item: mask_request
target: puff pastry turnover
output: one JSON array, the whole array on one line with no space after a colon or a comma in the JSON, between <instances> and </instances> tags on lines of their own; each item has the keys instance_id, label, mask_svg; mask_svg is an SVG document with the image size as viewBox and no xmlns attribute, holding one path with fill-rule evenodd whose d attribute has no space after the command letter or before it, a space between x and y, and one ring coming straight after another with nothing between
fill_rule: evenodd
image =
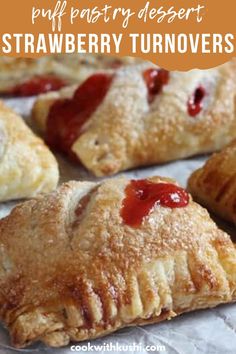
<instances>
[{"instance_id":1,"label":"puff pastry turnover","mask_svg":"<svg viewBox=\"0 0 236 354\"><path fill-rule=\"evenodd\" d=\"M18 58L0 57L0 93L2 94L14 96L30 96L49 91L55 91L67 85L80 82L84 80L96 70L101 69L106 70L124 65L129 65L134 63L137 59L126 57L122 58L108 57L104 55L74 54L59 54L38 58L39 59L23 58Z\"/></svg>"},{"instance_id":2,"label":"puff pastry turnover","mask_svg":"<svg viewBox=\"0 0 236 354\"><path fill-rule=\"evenodd\" d=\"M53 147L80 160L84 166L98 176L113 174L120 171L143 165L154 164L187 157L197 154L215 151L221 148L231 141L236 133L236 125L235 102L236 86L235 75L236 63L233 61L220 67L205 71L195 70L186 73L174 72L169 72L146 63L129 67L121 68L113 74L99 74L91 76L79 87L68 88L59 92L40 96L33 109L33 118L46 137L47 142Z\"/></svg>"},{"instance_id":3,"label":"puff pastry turnover","mask_svg":"<svg viewBox=\"0 0 236 354\"><path fill-rule=\"evenodd\" d=\"M31 197L41 192L49 192L56 188L59 176L57 163L51 152L45 145L42 140L35 136L32 132L26 125L21 117L5 106L1 101L0 104L0 190L0 201Z\"/></svg>"},{"instance_id":4,"label":"puff pastry turnover","mask_svg":"<svg viewBox=\"0 0 236 354\"><path fill-rule=\"evenodd\" d=\"M190 196L172 180L155 177L148 180L130 181L124 179L108 180L98 184L90 182L70 182L61 186L57 191L24 203L16 207L9 216L0 221L0 317L9 328L14 346L21 347L37 340L42 341L51 346L64 346L71 340L80 341L105 335L122 327L158 322L188 311L216 306L221 303L235 301L236 293L236 251L228 235L221 231L210 218L207 211L192 201Z\"/></svg>"},{"instance_id":5,"label":"puff pastry turnover","mask_svg":"<svg viewBox=\"0 0 236 354\"><path fill-rule=\"evenodd\" d=\"M193 196L202 204L226 220L236 223L236 140L219 153L213 155L202 168L194 172L190 178L188 184L189 189Z\"/></svg>"}]
</instances>

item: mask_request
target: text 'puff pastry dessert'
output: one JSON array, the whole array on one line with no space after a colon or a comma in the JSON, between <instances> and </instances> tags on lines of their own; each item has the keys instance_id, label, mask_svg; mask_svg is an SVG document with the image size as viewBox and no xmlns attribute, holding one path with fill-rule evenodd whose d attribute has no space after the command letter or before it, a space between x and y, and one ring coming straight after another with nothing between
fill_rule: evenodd
<instances>
[{"instance_id":1,"label":"text 'puff pastry dessert'","mask_svg":"<svg viewBox=\"0 0 236 354\"><path fill-rule=\"evenodd\" d=\"M38 98L33 110L33 117L41 130L45 135L46 140L50 146L61 151L78 160L97 176L107 175L138 166L159 163L217 150L224 146L233 139L236 133L236 119L235 106L236 84L235 76L236 68L236 62L232 61L220 67L206 71L194 70L186 73L182 72L169 72L146 63L130 67L124 67L113 73L99 73L91 76L79 87L68 88L57 93L43 95Z\"/></svg>"},{"instance_id":2,"label":"text 'puff pastry dessert'","mask_svg":"<svg viewBox=\"0 0 236 354\"><path fill-rule=\"evenodd\" d=\"M210 218L207 211L192 201L186 191L176 185L174 181L157 177L146 180L131 181L124 179L108 180L98 184L90 182L71 182L63 185L55 192L24 203L16 207L9 216L0 221L0 317L9 329L15 346L22 347L39 339L51 346L62 346L68 344L70 340L80 341L105 335L123 327L158 322L188 311L216 306L221 303L236 301L236 250L228 235L221 231Z\"/></svg>"},{"instance_id":3,"label":"text 'puff pastry dessert'","mask_svg":"<svg viewBox=\"0 0 236 354\"><path fill-rule=\"evenodd\" d=\"M206 163L203 167L193 173L188 182L189 189L192 194L198 201L223 218L229 221L236 223L236 141L233 142L219 153L213 155Z\"/></svg>"},{"instance_id":4,"label":"text 'puff pastry dessert'","mask_svg":"<svg viewBox=\"0 0 236 354\"><path fill-rule=\"evenodd\" d=\"M59 176L57 163L51 152L45 145L42 140L35 136L32 132L26 125L22 118L5 106L1 101L0 104L0 189L0 201L32 197L41 192L50 192L56 188Z\"/></svg>"}]
</instances>

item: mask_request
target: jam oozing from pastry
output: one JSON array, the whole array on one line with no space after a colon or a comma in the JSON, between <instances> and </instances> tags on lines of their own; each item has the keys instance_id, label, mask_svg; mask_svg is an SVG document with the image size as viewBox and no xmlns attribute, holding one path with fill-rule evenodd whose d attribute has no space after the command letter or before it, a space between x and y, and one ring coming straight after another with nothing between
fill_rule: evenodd
<instances>
[{"instance_id":1,"label":"jam oozing from pastry","mask_svg":"<svg viewBox=\"0 0 236 354\"><path fill-rule=\"evenodd\" d=\"M148 100L150 104L153 100L154 100L155 96L159 94L162 90L163 86L167 84L169 80L169 73L167 70L161 69L152 69L154 68L146 70L143 74L144 80L145 80L148 90Z\"/></svg>"},{"instance_id":2,"label":"jam oozing from pastry","mask_svg":"<svg viewBox=\"0 0 236 354\"><path fill-rule=\"evenodd\" d=\"M184 189L173 184L167 183L154 183L148 180L132 180L127 186L125 190L126 195L124 199L121 211L121 215L124 223L132 227L139 227L142 223L143 219L150 213L155 205L159 205L163 207L174 208L181 208L187 206L189 202L189 195Z\"/></svg>"},{"instance_id":3,"label":"jam oozing from pastry","mask_svg":"<svg viewBox=\"0 0 236 354\"><path fill-rule=\"evenodd\" d=\"M43 76L35 76L34 78L16 86L10 90L9 95L11 95L23 97L32 96L51 91L55 91L60 89L66 85L65 81L61 79L51 75Z\"/></svg>"},{"instance_id":4,"label":"jam oozing from pastry","mask_svg":"<svg viewBox=\"0 0 236 354\"><path fill-rule=\"evenodd\" d=\"M206 93L205 89L201 86L199 86L195 91L188 101L188 114L193 117L194 117L200 113L203 107L203 100L206 95Z\"/></svg>"},{"instance_id":5,"label":"jam oozing from pastry","mask_svg":"<svg viewBox=\"0 0 236 354\"><path fill-rule=\"evenodd\" d=\"M74 159L74 155L71 150L72 145L82 132L82 128L85 123L97 109L104 99L109 89L113 79L113 75L101 74L95 74L90 77L75 91L74 96L70 99L57 100L52 106L49 112L47 120L46 139L49 146L67 154L70 157Z\"/></svg>"}]
</instances>

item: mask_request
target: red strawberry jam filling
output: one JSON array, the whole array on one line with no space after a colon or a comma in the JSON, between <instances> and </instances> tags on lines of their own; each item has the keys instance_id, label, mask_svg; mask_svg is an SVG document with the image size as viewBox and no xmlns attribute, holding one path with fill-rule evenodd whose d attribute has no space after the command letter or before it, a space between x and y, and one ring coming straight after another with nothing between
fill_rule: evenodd
<instances>
[{"instance_id":1,"label":"red strawberry jam filling","mask_svg":"<svg viewBox=\"0 0 236 354\"><path fill-rule=\"evenodd\" d=\"M154 100L155 96L161 93L163 86L167 84L169 80L169 73L167 70L161 69L152 69L154 68L146 70L143 74L143 76L147 86L148 90L148 100L150 104L153 100Z\"/></svg>"},{"instance_id":2,"label":"red strawberry jam filling","mask_svg":"<svg viewBox=\"0 0 236 354\"><path fill-rule=\"evenodd\" d=\"M206 95L206 93L205 89L201 86L199 86L195 91L188 101L188 113L191 117L195 117L197 115L202 111L203 105L203 101Z\"/></svg>"},{"instance_id":3,"label":"red strawberry jam filling","mask_svg":"<svg viewBox=\"0 0 236 354\"><path fill-rule=\"evenodd\" d=\"M27 81L21 84L17 85L8 92L7 95L22 97L32 96L51 91L55 91L60 89L66 85L66 82L54 76L50 75L44 76L36 76L30 80Z\"/></svg>"},{"instance_id":4,"label":"red strawberry jam filling","mask_svg":"<svg viewBox=\"0 0 236 354\"><path fill-rule=\"evenodd\" d=\"M150 181L145 179L146 180L131 180L127 186L125 190L125 197L123 201L121 212L121 216L125 224L135 228L140 226L144 218L149 215L155 205L159 205L163 207L172 208L183 208L189 204L189 195L184 189L173 184L167 183L154 183Z\"/></svg>"},{"instance_id":5,"label":"red strawberry jam filling","mask_svg":"<svg viewBox=\"0 0 236 354\"><path fill-rule=\"evenodd\" d=\"M50 109L47 120L46 139L47 143L53 148L65 153L71 157L74 157L71 148L73 144L81 134L83 126L96 110L103 101L109 89L113 79L113 75L101 74L95 74L90 77L75 91L74 96L70 99L63 99L55 102Z\"/></svg>"}]
</instances>

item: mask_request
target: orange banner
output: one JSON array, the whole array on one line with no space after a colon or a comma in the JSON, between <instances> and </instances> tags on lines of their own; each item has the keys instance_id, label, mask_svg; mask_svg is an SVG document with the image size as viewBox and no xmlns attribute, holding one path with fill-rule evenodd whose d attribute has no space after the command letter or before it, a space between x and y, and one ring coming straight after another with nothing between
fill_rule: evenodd
<instances>
[{"instance_id":1,"label":"orange banner","mask_svg":"<svg viewBox=\"0 0 236 354\"><path fill-rule=\"evenodd\" d=\"M169 70L187 70L195 68L209 68L225 62L235 56L235 24L236 0L229 0L224 2L209 0L161 0L157 1L129 0L111 0L103 1L73 0L63 1L36 0L18 1L8 0L0 5L0 55L35 57L52 53L68 52L114 54L118 56L137 56L153 62Z\"/></svg>"}]
</instances>

